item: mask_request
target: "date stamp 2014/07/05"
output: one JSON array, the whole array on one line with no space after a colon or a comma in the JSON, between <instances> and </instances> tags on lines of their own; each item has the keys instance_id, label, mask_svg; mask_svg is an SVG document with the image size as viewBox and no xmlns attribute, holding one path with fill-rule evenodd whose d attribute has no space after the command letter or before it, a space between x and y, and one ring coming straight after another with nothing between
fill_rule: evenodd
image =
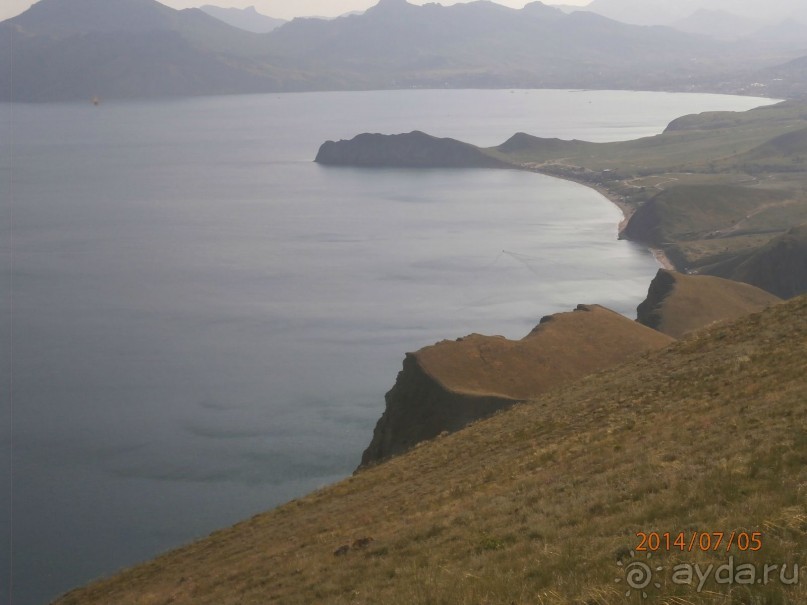
<instances>
[{"instance_id":1,"label":"date stamp 2014/07/05","mask_svg":"<svg viewBox=\"0 0 807 605\"><path fill-rule=\"evenodd\" d=\"M729 553L734 549L739 552L759 552L763 547L763 532L746 532L742 531L722 532L711 532L693 531L691 532L639 532L635 535L640 540L634 551L641 552L724 552Z\"/></svg>"}]
</instances>

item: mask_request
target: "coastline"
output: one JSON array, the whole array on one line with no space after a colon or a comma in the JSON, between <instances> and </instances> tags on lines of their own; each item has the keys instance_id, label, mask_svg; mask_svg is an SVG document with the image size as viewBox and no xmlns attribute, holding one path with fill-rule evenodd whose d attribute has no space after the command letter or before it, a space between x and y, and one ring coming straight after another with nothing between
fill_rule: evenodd
<instances>
[{"instance_id":1,"label":"coastline","mask_svg":"<svg viewBox=\"0 0 807 605\"><path fill-rule=\"evenodd\" d=\"M603 185L589 182L582 179L576 179L566 175L560 175L548 170L541 169L540 165L528 164L519 167L520 169L576 183L595 190L617 207L621 211L623 216L618 225L618 231L620 239L629 221L637 209L633 205L627 204L621 196ZM666 254L663 249L650 246L646 246L662 269L678 271L678 269Z\"/></svg>"}]
</instances>

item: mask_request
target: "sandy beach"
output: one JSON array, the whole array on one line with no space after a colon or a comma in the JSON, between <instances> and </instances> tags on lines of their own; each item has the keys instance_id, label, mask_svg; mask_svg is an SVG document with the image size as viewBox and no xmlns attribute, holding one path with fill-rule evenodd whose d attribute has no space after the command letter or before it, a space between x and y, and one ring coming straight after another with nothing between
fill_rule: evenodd
<instances>
[{"instance_id":1,"label":"sandy beach","mask_svg":"<svg viewBox=\"0 0 807 605\"><path fill-rule=\"evenodd\" d=\"M620 195L601 185L595 184L579 179L571 178L565 175L559 175L547 170L542 170L539 166L533 165L523 166L523 169L533 172L577 183L595 190L612 203L619 208L623 215L618 227L618 232L621 237L630 219L635 212L636 208L626 203ZM648 246L648 248L651 252L656 260L662 268L670 270L678 270L663 250L659 248Z\"/></svg>"}]
</instances>

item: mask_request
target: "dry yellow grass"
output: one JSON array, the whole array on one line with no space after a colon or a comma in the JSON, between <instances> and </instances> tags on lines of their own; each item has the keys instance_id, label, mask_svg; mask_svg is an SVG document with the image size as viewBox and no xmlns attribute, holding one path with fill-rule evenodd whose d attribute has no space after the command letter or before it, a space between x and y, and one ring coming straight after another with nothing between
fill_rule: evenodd
<instances>
[{"instance_id":1,"label":"dry yellow grass","mask_svg":"<svg viewBox=\"0 0 807 605\"><path fill-rule=\"evenodd\" d=\"M663 347L671 343L672 338L630 320L615 312L598 305L580 305L576 311L548 316L525 337L517 341L475 334L453 341L444 341L418 351L415 356L422 370L446 388L456 393L500 395L520 400L532 398L556 386L617 364L639 353Z\"/></svg>"},{"instance_id":2,"label":"dry yellow grass","mask_svg":"<svg viewBox=\"0 0 807 605\"><path fill-rule=\"evenodd\" d=\"M738 561L807 563L807 379L807 298L803 297L730 324L700 332L665 349L559 389L322 490L117 575L66 595L58 605L152 605L383 604L387 605L600 604L635 603L765 605L807 603L807 576L794 588L778 584L729 587L708 583L701 592L662 580L662 587L627 599L616 558L637 544L636 531L762 531L764 548L755 556L735 552ZM658 554L652 560L669 570L678 561L723 562L726 555ZM364 536L375 539L368 545L334 557L333 550Z\"/></svg>"},{"instance_id":3,"label":"dry yellow grass","mask_svg":"<svg viewBox=\"0 0 807 605\"><path fill-rule=\"evenodd\" d=\"M756 287L739 282L711 276L695 275L688 275L661 269L651 284L648 297L639 307L639 321L674 338L680 338L692 331L706 327L714 323L735 319L763 309L773 304L781 302L780 298Z\"/></svg>"}]
</instances>

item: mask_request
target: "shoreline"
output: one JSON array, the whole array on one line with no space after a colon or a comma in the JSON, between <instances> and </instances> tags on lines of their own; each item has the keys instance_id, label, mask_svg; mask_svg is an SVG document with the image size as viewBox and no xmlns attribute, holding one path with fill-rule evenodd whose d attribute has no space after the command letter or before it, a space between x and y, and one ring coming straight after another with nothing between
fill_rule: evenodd
<instances>
[{"instance_id":1,"label":"shoreline","mask_svg":"<svg viewBox=\"0 0 807 605\"><path fill-rule=\"evenodd\" d=\"M615 193L603 185L591 183L580 179L575 179L565 175L559 175L547 170L542 170L539 166L533 165L523 165L518 167L520 169L576 183L592 189L596 191L618 208L622 213L623 217L618 224L618 231L619 239L625 239L628 241L635 241L622 237L623 232L632 216L636 211L635 207L626 203L621 196ZM662 269L674 271L678 271L674 264L669 258L663 249L651 246L646 246ZM634 242L644 245L647 245L642 242Z\"/></svg>"}]
</instances>

